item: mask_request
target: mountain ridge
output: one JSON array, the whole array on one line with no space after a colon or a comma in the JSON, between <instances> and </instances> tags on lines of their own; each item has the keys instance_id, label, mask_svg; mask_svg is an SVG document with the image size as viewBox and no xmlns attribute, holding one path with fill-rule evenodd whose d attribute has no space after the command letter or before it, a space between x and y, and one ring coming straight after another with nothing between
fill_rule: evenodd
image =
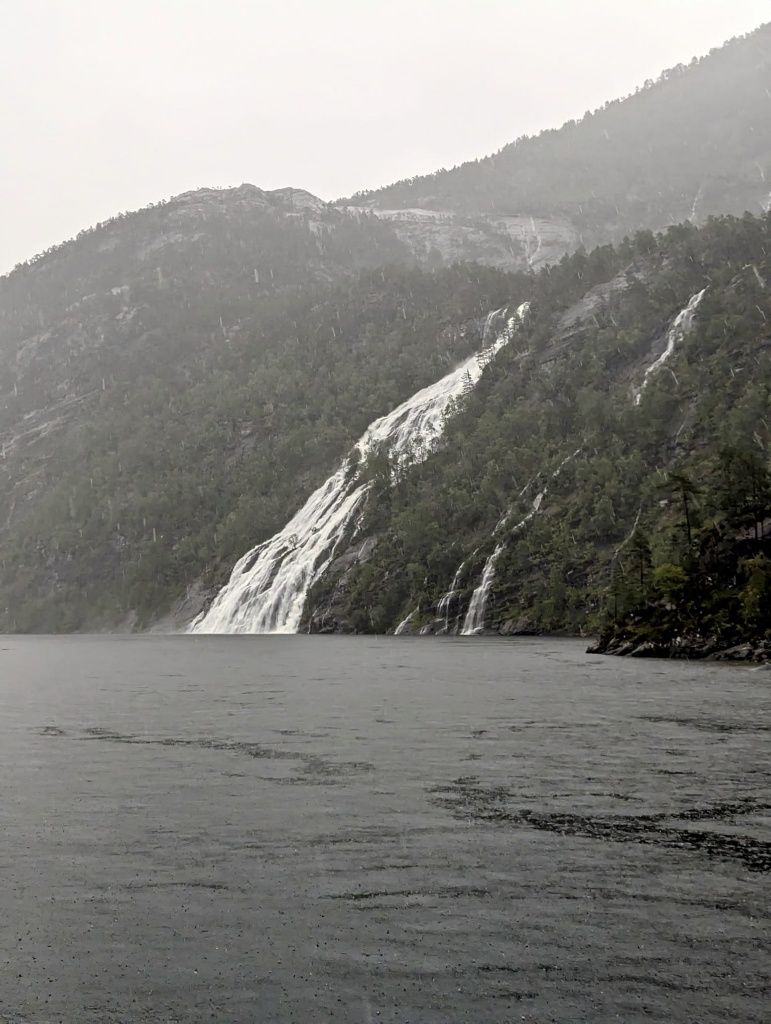
<instances>
[{"instance_id":1,"label":"mountain ridge","mask_svg":"<svg viewBox=\"0 0 771 1024\"><path fill-rule=\"evenodd\" d=\"M771 203L771 22L712 50L705 56L666 71L633 94L614 100L558 128L518 139L488 157L358 194L337 203L375 212L392 223L397 233L421 257L434 246L445 254L458 247L457 237L465 234L476 259L513 269L532 265L532 250L549 230L554 235L555 251L549 254L550 261L582 243L587 248L620 240L642 228L657 230L686 219L702 224L710 214L763 212ZM444 231L437 230L435 217L441 217Z\"/></svg>"},{"instance_id":2,"label":"mountain ridge","mask_svg":"<svg viewBox=\"0 0 771 1024\"><path fill-rule=\"evenodd\" d=\"M333 595L339 566L312 593L304 625L326 629L319 609L331 600L342 629L393 629L418 605L424 615L442 599L463 555L466 561L511 503L511 486L552 470L534 463L535 451L558 464L577 447L563 432L570 418L607 424L621 464L649 458L656 445L671 458L654 416L682 415L680 445L695 445L700 405L669 391L670 370L693 382L701 371L674 356L646 393L633 428L618 403L632 404L634 359L660 359L671 320L706 283L710 289L699 310L723 335L700 355L730 363L733 344L749 359L760 328L751 307L738 312L727 266L758 310L766 310L767 260L758 246L769 218L711 218L708 205L731 195L745 196L771 165L752 166L751 154L765 156L771 118L753 130L754 108L743 111L721 151L717 189L702 196L703 227L686 222L654 237L656 206L641 198L643 229L586 251L581 236L611 237L623 222L604 219L603 197L577 221L552 207L526 214L480 213L480 198L469 192L471 209L453 211L347 209L291 187L266 192L254 185L195 190L91 228L0 279L0 628L27 631L152 626L176 607L178 616L194 617L217 590L242 554L280 531L371 422L438 380L478 347L480 327L489 311L532 301L538 362L495 363L474 394L453 406L447 429L451 442L392 490L386 488L387 452L378 453L361 471L374 474L365 550L370 570L346 554L346 581L367 617ZM623 492L639 496L641 481L606 468L607 501L586 517L605 538L585 539L582 564L571 569L564 536L557 545L570 572L591 575L561 607L512 552L501 553L491 585L488 627L504 628L505 586L531 594L522 613L542 628L584 628L600 606L606 546L636 513ZM765 59L742 72L734 52L726 64L701 62L712 90L718 75L731 102L769 69ZM424 523L427 473L436 475L430 507L444 507L447 524L458 514L457 539L438 552ZM711 159L700 119L681 179ZM577 458L549 490L555 502L586 461ZM737 384L717 380L714 403L744 400ZM548 502L529 532L547 542ZM383 553L380 536L407 559L397 567ZM539 405L520 389L519 373L528 373ZM481 547L467 570L478 574L490 552ZM575 186L569 160L560 164L565 190ZM521 441L537 426L543 432L534 451ZM404 593L392 584L398 568L412 589ZM771 100L771 89L751 98L762 111ZM469 408L490 432L486 448ZM728 311L723 318L712 307L719 292ZM686 72L661 84L668 96ZM467 451L475 450L476 469L463 462ZM714 450L716 434L697 441Z\"/></svg>"}]
</instances>

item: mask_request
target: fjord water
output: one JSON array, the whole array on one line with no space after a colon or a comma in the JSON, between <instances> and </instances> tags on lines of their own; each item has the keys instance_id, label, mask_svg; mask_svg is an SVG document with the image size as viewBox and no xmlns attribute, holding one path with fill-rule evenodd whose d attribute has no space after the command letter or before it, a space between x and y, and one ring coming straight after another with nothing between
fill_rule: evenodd
<instances>
[{"instance_id":1,"label":"fjord water","mask_svg":"<svg viewBox=\"0 0 771 1024\"><path fill-rule=\"evenodd\" d=\"M765 923L769 907L769 676L749 669L590 657L576 641L455 639L183 636L112 638L3 638L0 642L0 761L3 783L0 912L0 1020L18 1022L336 1022L685 1021L762 1021L769 975Z\"/></svg>"}]
</instances>

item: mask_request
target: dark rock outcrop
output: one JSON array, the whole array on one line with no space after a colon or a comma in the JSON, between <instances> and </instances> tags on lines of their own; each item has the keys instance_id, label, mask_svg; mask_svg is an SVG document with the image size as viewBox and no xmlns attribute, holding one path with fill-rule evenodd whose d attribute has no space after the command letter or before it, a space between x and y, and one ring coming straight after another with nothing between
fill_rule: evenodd
<instances>
[{"instance_id":1,"label":"dark rock outcrop","mask_svg":"<svg viewBox=\"0 0 771 1024\"><path fill-rule=\"evenodd\" d=\"M706 637L695 634L659 641L634 639L622 634L612 633L601 636L598 641L587 649L587 653L642 658L662 658L688 660L709 660L729 662L764 663L771 661L771 641L763 639L751 639L728 643L715 637Z\"/></svg>"}]
</instances>

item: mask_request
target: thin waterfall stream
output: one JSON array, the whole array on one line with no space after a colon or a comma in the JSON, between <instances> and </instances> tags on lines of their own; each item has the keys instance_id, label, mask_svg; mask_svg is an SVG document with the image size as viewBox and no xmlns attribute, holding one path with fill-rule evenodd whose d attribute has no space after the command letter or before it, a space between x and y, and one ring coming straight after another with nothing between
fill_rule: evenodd
<instances>
[{"instance_id":1,"label":"thin waterfall stream","mask_svg":"<svg viewBox=\"0 0 771 1024\"><path fill-rule=\"evenodd\" d=\"M473 636L483 631L484 627L486 608L496 569L496 564L506 545L504 541L499 541L494 550L485 563L479 585L474 589L460 635ZM541 509L543 501L549 489L545 486L536 494L526 515L510 529L510 536L518 533ZM564 458L551 474L550 479L553 480L557 478L566 464L574 459L581 452L580 448ZM494 536L505 526L511 515L510 509L498 523L493 531Z\"/></svg>"},{"instance_id":2,"label":"thin waterfall stream","mask_svg":"<svg viewBox=\"0 0 771 1024\"><path fill-rule=\"evenodd\" d=\"M642 395L652 375L666 363L673 353L676 346L692 329L696 311L707 289L705 288L692 296L686 306L678 313L666 334L666 346L661 355L646 369L640 386L634 393L634 404L639 405L642 399Z\"/></svg>"}]
</instances>

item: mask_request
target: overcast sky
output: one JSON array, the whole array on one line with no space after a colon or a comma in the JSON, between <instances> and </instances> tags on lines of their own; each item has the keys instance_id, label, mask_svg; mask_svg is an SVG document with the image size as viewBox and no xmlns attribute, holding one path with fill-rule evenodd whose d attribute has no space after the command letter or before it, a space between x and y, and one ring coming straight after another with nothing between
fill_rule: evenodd
<instances>
[{"instance_id":1,"label":"overcast sky","mask_svg":"<svg viewBox=\"0 0 771 1024\"><path fill-rule=\"evenodd\" d=\"M771 19L770 0L0 0L0 272L106 217L198 186L252 183L268 189L294 184L329 199L487 154L522 134L557 125L632 89L647 78Z\"/></svg>"}]
</instances>

